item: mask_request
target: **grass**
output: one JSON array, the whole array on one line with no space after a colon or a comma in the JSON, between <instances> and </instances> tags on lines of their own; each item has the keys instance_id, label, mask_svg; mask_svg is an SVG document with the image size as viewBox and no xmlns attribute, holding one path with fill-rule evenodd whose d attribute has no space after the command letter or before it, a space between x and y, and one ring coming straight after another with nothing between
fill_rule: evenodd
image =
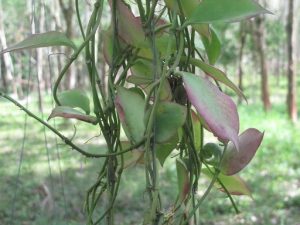
<instances>
[{"instance_id":1,"label":"grass","mask_svg":"<svg viewBox=\"0 0 300 225\"><path fill-rule=\"evenodd\" d=\"M61 143L55 136L31 118L27 118L27 129L23 154L21 154L24 131L24 113L12 104L0 99L0 169L0 224L6 225L19 224L42 225L40 224L71 225L84 224L85 218L83 209L86 190L91 186L96 178L102 160L87 160ZM225 225L230 224L259 224L264 225L273 224L300 225L300 168L299 164L300 148L300 130L299 124L293 125L289 122L285 113L283 88L278 89L272 88L274 106L268 114L263 111L258 99L256 86L249 86L245 94L252 97L249 105L240 105L239 110L242 131L249 127L255 127L266 132L264 140L254 159L240 174L247 182L253 193L253 200L248 197L234 197L241 212L240 215L236 215L227 198L216 190L206 199L199 212L201 216L199 224ZM145 192L144 172L142 167L134 167L129 169L124 173L119 196L116 203L116 224L141 224L141 218L144 213L143 209L147 203ZM96 127L79 123L67 122L57 119L56 124L67 136L72 137L74 130L73 126L76 125L76 131L77 142L82 144L93 137L89 144L102 144ZM177 192L176 171L173 160L169 159L161 172L161 180L160 184L165 211L172 205L170 199L174 199ZM38 114L36 103L33 99L30 103L30 108ZM23 159L20 169L20 175L18 180L18 167L21 155ZM51 104L47 104L44 117L49 114ZM276 82L271 79L272 87L275 87ZM280 87L286 85L281 83ZM47 141L45 146L45 136Z\"/></svg>"}]
</instances>

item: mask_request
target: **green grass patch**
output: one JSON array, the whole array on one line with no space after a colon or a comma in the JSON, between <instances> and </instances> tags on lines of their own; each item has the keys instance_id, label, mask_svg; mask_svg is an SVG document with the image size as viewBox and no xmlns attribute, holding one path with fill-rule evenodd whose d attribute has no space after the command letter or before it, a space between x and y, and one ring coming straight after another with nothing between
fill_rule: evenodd
<instances>
[{"instance_id":1,"label":"green grass patch","mask_svg":"<svg viewBox=\"0 0 300 225\"><path fill-rule=\"evenodd\" d=\"M27 118L26 133L23 152L21 151L24 137L24 125L25 117L24 112L7 102L0 100L0 125L0 224L62 224L77 225L85 223L84 204L86 191L94 182L101 164L101 160L89 160L67 147L51 133L31 118ZM223 193L213 190L200 209L199 224L297 224L300 220L299 212L300 208L300 169L298 157L300 153L300 130L299 124L293 126L287 119L283 102L284 93L281 88L277 93L279 101L275 102L270 112L265 113L259 101L251 99L249 106L244 104L239 107L241 126L241 132L249 127L255 127L266 133L262 144L254 159L239 175L245 179L253 193L253 200L248 197L234 197L242 214L236 215L229 201ZM119 195L116 202L116 224L140 224L147 201L143 166L139 166L128 169L124 172ZM61 130L67 137L73 137L76 128L76 142L82 144L86 142L99 145L103 141L96 126L85 124L81 122L67 122L61 119L57 119L49 122ZM161 180L160 185L165 212L171 207L177 193L176 174L175 162L171 159L167 159L166 165L161 171ZM51 110L51 100L46 101L44 119L46 119ZM39 114L36 101L31 100L29 104L33 111ZM199 195L205 191L205 183L201 180ZM21 155L22 159L19 178L17 177ZM105 199L101 205L106 205ZM100 214L103 209L98 209Z\"/></svg>"}]
</instances>

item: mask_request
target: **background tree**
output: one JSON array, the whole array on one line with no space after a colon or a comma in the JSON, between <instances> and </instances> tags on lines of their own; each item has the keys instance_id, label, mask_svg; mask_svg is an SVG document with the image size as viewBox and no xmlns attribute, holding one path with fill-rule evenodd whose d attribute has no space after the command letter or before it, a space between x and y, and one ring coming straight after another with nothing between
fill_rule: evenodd
<instances>
[{"instance_id":1,"label":"background tree","mask_svg":"<svg viewBox=\"0 0 300 225\"><path fill-rule=\"evenodd\" d=\"M259 59L259 63L261 76L261 97L265 111L269 111L271 108L270 96L269 92L268 81L268 68L266 59L266 55L265 51L266 51L265 39L264 20L264 16L260 16L256 17L253 24L254 26L254 36L257 53Z\"/></svg>"},{"instance_id":2,"label":"background tree","mask_svg":"<svg viewBox=\"0 0 300 225\"><path fill-rule=\"evenodd\" d=\"M286 30L287 28L287 42L288 66L287 70L288 80L288 90L287 99L288 111L290 119L294 122L298 121L297 120L297 113L296 92L296 80L295 59L295 47L294 49L295 43L294 21L294 0L288 0L288 8L287 25Z\"/></svg>"}]
</instances>

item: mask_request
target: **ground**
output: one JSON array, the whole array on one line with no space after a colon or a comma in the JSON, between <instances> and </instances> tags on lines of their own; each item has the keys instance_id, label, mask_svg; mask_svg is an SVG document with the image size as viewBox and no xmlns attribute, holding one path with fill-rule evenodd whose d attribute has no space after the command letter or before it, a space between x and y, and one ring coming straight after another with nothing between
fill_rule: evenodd
<instances>
[{"instance_id":1,"label":"ground","mask_svg":"<svg viewBox=\"0 0 300 225\"><path fill-rule=\"evenodd\" d=\"M84 224L84 200L86 191L96 178L102 160L94 160L86 159L64 145L51 133L31 118L27 117L26 136L24 144L24 112L1 98L0 105L0 224L6 225L19 224L38 225L45 224L66 225ZM264 225L273 224L300 225L300 167L299 163L300 149L300 124L292 125L288 120L285 112L284 97L284 81L278 84L274 78L271 91L273 95L272 100L274 104L272 110L266 114L262 109L258 95L250 95L257 92L258 87L249 85L246 94L251 97L248 105L244 103L239 108L241 127L241 132L249 127L254 127L266 133L262 144L253 161L239 175L245 179L253 194L253 199L246 197L234 197L241 212L236 215L227 198L221 193L215 190L211 193L199 210L200 220L199 224L225 225L230 224L259 224ZM116 224L140 224L146 199L145 193L144 172L142 167L134 167L129 169L124 173L119 196L116 203ZM80 123L66 122L57 118L56 125L67 136L72 137L76 124L76 132L77 142L83 144L87 141L91 144L99 144L99 133L96 126ZM162 170L160 184L165 210L171 205L170 201L177 194L176 170L171 158ZM37 110L36 96L32 95L29 106L32 110L41 115ZM50 99L44 107L44 118L47 119L51 106ZM18 166L21 158L20 174L18 179ZM199 192L203 191L202 185ZM90 141L90 137L96 137Z\"/></svg>"}]
</instances>

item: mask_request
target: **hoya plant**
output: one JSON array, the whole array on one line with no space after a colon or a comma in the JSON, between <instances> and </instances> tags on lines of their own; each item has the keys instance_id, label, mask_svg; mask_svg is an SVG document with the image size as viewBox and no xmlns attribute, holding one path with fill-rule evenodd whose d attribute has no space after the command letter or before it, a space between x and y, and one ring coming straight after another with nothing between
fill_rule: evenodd
<instances>
[{"instance_id":1,"label":"hoya plant","mask_svg":"<svg viewBox=\"0 0 300 225\"><path fill-rule=\"evenodd\" d=\"M263 138L263 133L252 127L240 132L238 111L235 102L222 90L231 89L240 97L246 98L236 85L220 70L214 66L221 53L221 43L213 26L214 23L228 23L240 21L268 11L253 0L137 0L133 1L117 0L96 0L86 28L81 21L79 8L76 7L78 24L80 28L83 41L78 47L61 32L55 31L31 35L21 42L3 50L1 54L8 52L34 48L54 46L65 46L73 49L73 53L58 76L53 89L53 95L56 105L48 119L57 117L76 119L94 126L98 126L106 145L106 153L101 152L100 145L98 154L89 150L89 145L83 146L76 144L76 137L72 140L2 92L1 96L14 103L32 117L50 129L74 150L88 158L105 158L97 179L88 191L85 204L87 219L86 224L114 224L114 208L124 170L137 164L144 168L146 184L145 190L148 194L148 202L144 217L140 219L143 224L189 224L192 220L197 224L198 215L196 212L210 192L213 187L227 195L234 208L238 211L232 195L251 195L246 183L238 174L253 158ZM167 159L173 161L176 166L178 189L177 198L172 200L172 207L167 209L162 207L159 173ZM59 91L60 84L66 75L70 65L76 62L81 54L85 56L89 86L86 92L78 90L69 90ZM99 68L96 50L96 36L98 32L103 32L103 54L109 70L105 76L99 76ZM102 13L106 7L110 9L111 15L110 24L107 30L100 29L103 19ZM199 180L205 178L210 180L206 190L200 190L203 195L199 195ZM208 142L204 136L209 131L216 138ZM96 209L104 207L103 214L96 213Z\"/></svg>"}]
</instances>

